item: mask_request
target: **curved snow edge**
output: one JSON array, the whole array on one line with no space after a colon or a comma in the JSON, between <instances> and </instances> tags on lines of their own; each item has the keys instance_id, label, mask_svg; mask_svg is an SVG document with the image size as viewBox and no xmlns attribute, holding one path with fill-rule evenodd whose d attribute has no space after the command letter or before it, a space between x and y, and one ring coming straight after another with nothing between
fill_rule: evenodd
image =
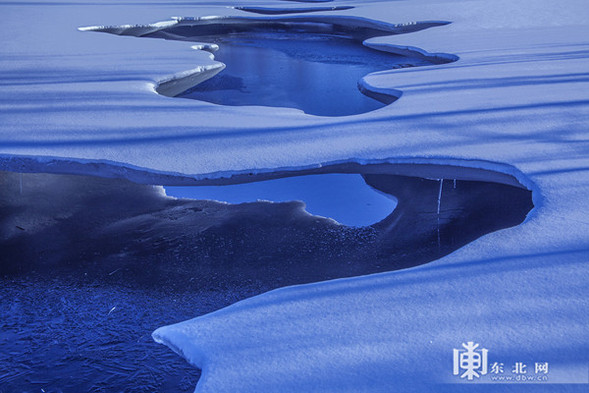
<instances>
[{"instance_id":1,"label":"curved snow edge","mask_svg":"<svg viewBox=\"0 0 589 393\"><path fill-rule=\"evenodd\" d=\"M21 173L45 173L87 175L108 178L119 178L142 184L175 186L198 185L224 185L245 183L308 174L335 173L353 173L357 174L380 173L383 165L387 165L387 173L391 174L420 177L431 179L450 179L494 182L519 187L532 191L534 207L533 211L541 205L541 194L537 186L522 172L514 166L498 162L470 159L446 157L393 157L382 159L369 159L353 158L301 166L270 168L255 168L240 170L222 171L199 174L190 174L168 171L163 171L107 160L98 160L44 156L10 155L0 153L0 170Z\"/></svg>"},{"instance_id":2,"label":"curved snow edge","mask_svg":"<svg viewBox=\"0 0 589 393\"><path fill-rule=\"evenodd\" d=\"M410 57L414 57L426 60L436 65L445 64L458 61L459 57L455 55L447 53L431 53L417 47L403 46L385 43L371 43L366 40L362 44L369 48L380 51ZM379 88L367 82L367 78L375 74L392 71L390 70L384 70L365 75L358 83L358 88L360 92L367 96L377 100L387 105L391 104L402 96L403 91L391 88Z\"/></svg>"},{"instance_id":3,"label":"curved snow edge","mask_svg":"<svg viewBox=\"0 0 589 393\"><path fill-rule=\"evenodd\" d=\"M522 224L533 218L543 204L543 196L538 186L526 175L513 165L490 161L444 157L394 157L382 159L368 159L354 158L308 165L272 168L255 168L243 170L222 171L200 174L185 174L177 172L161 171L108 160L96 160L40 156L0 155L0 170L21 173L46 173L84 175L111 178L125 179L140 184L173 186L224 185L248 183L294 176L331 173L365 174L382 172L385 165L387 174L418 177L429 179L449 179L493 182L523 188L532 192L533 207Z\"/></svg>"},{"instance_id":4,"label":"curved snow edge","mask_svg":"<svg viewBox=\"0 0 589 393\"><path fill-rule=\"evenodd\" d=\"M350 16L319 16L296 15L288 17L278 16L252 17L236 16L173 17L171 21L166 21L143 25L97 26L79 27L79 31L87 31L104 32L119 35L141 37L158 32L166 32L168 28L206 26L215 24L232 25L247 25L266 22L293 23L312 23L315 29L318 24L337 26L349 29L369 29L373 30L368 39L376 37L409 33L433 27L446 25L450 23L446 21L423 21L398 24L393 24L365 18ZM164 96L173 97L213 77L225 68L225 64L219 62L209 66L199 66L193 69L180 72L157 81L155 91ZM441 64L456 61L458 57L450 54L440 53L430 53L419 48L404 47L388 44L375 44L369 43L364 40L361 45L377 50L396 54L413 56L430 61L435 64ZM387 105L398 99L402 93L393 89L379 89L366 83L363 78L357 86L362 93ZM208 51L212 53L219 48L214 44L192 45L193 49Z\"/></svg>"},{"instance_id":5,"label":"curved snow edge","mask_svg":"<svg viewBox=\"0 0 589 393\"><path fill-rule=\"evenodd\" d=\"M416 57L427 60L437 65L454 62L459 60L459 57L455 55L447 53L431 53L421 48L410 46L406 46L384 43L372 43L364 40L363 45L370 48L381 51L399 55Z\"/></svg>"},{"instance_id":6,"label":"curved snow edge","mask_svg":"<svg viewBox=\"0 0 589 393\"><path fill-rule=\"evenodd\" d=\"M226 68L225 63L217 62L215 64L207 66L200 66L193 69L180 72L165 78L158 81L154 91L164 96L171 97L176 96L193 87L213 77Z\"/></svg>"},{"instance_id":7,"label":"curved snow edge","mask_svg":"<svg viewBox=\"0 0 589 393\"><path fill-rule=\"evenodd\" d=\"M151 335L154 342L164 345L183 358L190 364L195 367L203 370L201 378L204 376L206 367L205 362L206 357L203 353L197 350L195 345L190 345L194 343L188 340L184 335L181 335L183 339L177 339L181 334L175 333L176 340L168 340L166 337L169 331L177 330L176 325L170 325L168 326L164 326L157 329Z\"/></svg>"}]
</instances>

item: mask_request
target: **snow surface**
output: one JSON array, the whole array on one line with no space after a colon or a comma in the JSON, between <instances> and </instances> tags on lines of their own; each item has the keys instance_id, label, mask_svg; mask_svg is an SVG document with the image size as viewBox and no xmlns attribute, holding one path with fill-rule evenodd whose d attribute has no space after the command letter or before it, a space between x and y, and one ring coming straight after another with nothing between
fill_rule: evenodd
<instances>
[{"instance_id":1,"label":"snow surface","mask_svg":"<svg viewBox=\"0 0 589 393\"><path fill-rule=\"evenodd\" d=\"M304 8L296 7L291 7L287 8L283 7L272 8L264 7L251 7L243 6L241 7L233 7L236 9L247 12L259 14L274 15L280 14L303 13L315 12L328 11L339 11L354 8L350 6L319 7Z\"/></svg>"},{"instance_id":2,"label":"snow surface","mask_svg":"<svg viewBox=\"0 0 589 393\"><path fill-rule=\"evenodd\" d=\"M76 32L78 26L147 23L178 15L239 15L237 10L194 1L169 4L145 1L64 4L15 2L0 4L3 42L0 51L0 168L13 171L82 172L98 175L133 177L135 181L170 183L256 171L317 166L324 162L372 161L450 163L482 168L512 175L534 191L535 208L523 225L487 235L444 258L426 265L402 271L279 289L193 320L158 329L153 336L204 370L197 392L272 391L410 391L409 384L422 391L456 391L451 362L452 350L469 340L481 343L496 358L530 362L549 361L554 382L576 382L581 384L543 386L558 391L586 391L589 347L589 270L587 263L589 252L589 165L587 131L589 123L589 8L584 0L549 1L545 0L495 1L417 0L400 2L344 2L357 8L337 13L397 23L425 20L449 20L452 24L401 36L383 37L369 40L399 53L417 50L455 55L460 59L452 64L381 72L366 77L364 83L375 89L398 89L404 95L394 104L370 113L340 118L314 117L295 110L258 107L227 107L160 96L153 91L157 81L181 71L213 64L207 52L191 50L188 43ZM277 8L281 2L259 0L256 4ZM498 386L479 385L490 391Z\"/></svg>"}]
</instances>

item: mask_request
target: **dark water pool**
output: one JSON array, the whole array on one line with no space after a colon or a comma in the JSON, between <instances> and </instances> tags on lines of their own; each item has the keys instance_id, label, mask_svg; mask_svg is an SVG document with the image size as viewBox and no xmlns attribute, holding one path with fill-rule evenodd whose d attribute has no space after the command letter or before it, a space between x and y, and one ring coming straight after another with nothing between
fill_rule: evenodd
<instances>
[{"instance_id":1,"label":"dark water pool","mask_svg":"<svg viewBox=\"0 0 589 393\"><path fill-rule=\"evenodd\" d=\"M249 33L228 35L221 37L198 37L204 41L217 43L220 48L215 54L215 59L226 64L226 68L214 77L178 96L231 106L253 105L296 108L313 115L328 116L344 116L365 113L382 107L391 102L382 102L362 94L358 88L358 81L369 73L390 69L432 64L423 59L409 58L367 48L356 40L327 35L313 34L278 34Z\"/></svg>"},{"instance_id":2,"label":"dark water pool","mask_svg":"<svg viewBox=\"0 0 589 393\"><path fill-rule=\"evenodd\" d=\"M200 373L167 348L152 341L150 333L158 327L199 316L278 287L399 269L429 262L489 232L521 223L532 206L530 191L508 185L474 181L433 180L388 174L386 166L368 173L358 168L364 182L377 190L398 197L398 206L386 219L368 227L352 228L304 213L299 202L270 203L258 202L236 205L208 201L165 198L159 188L120 180L61 175L0 173L0 392L7 392L192 392Z\"/></svg>"}]
</instances>

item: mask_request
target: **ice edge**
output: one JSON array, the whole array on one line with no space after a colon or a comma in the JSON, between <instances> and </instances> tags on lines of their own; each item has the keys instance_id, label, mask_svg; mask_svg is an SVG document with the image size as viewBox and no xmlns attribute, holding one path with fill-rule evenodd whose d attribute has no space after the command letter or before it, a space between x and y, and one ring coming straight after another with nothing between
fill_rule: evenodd
<instances>
[{"instance_id":1,"label":"ice edge","mask_svg":"<svg viewBox=\"0 0 589 393\"><path fill-rule=\"evenodd\" d=\"M434 179L452 176L458 180L490 181L518 187L532 191L534 208L528 215L528 219L541 205L543 199L539 189L532 180L516 167L505 163L472 159L445 157L391 157L383 159L365 159L353 157L348 159L291 167L265 168L253 168L241 170L232 170L193 174L157 170L108 160L97 160L44 156L0 154L0 170L21 173L45 173L86 175L110 178L123 178L140 184L177 185L213 185L236 184L297 174L330 172L331 173L358 173L358 166L383 165L392 165L396 167L396 174Z\"/></svg>"},{"instance_id":2,"label":"ice edge","mask_svg":"<svg viewBox=\"0 0 589 393\"><path fill-rule=\"evenodd\" d=\"M248 17L241 16L172 17L172 20L143 25L91 26L77 28L81 31L105 32L110 34L141 37L157 32L164 31L172 27L185 26L204 26L220 23L224 24L245 25L268 21L288 23L296 22L301 23L330 24L352 29L359 28L374 29L372 36L362 41L362 45L375 50L402 55L414 56L430 61L435 64L441 64L457 61L458 57L452 54L440 53L430 53L420 48L367 42L370 38L410 33L432 27L447 25L452 22L444 21L423 21L395 24L360 17L323 15L313 16L303 15L285 16ZM173 97L213 77L225 68L225 64L218 62L213 65L205 66L200 66L165 77L156 82L155 91L164 96ZM402 92L395 89L380 89L368 83L365 78L372 74L368 74L357 84L360 92L387 105L401 97ZM192 45L193 49L207 51L211 53L218 49L218 45L212 44Z\"/></svg>"}]
</instances>

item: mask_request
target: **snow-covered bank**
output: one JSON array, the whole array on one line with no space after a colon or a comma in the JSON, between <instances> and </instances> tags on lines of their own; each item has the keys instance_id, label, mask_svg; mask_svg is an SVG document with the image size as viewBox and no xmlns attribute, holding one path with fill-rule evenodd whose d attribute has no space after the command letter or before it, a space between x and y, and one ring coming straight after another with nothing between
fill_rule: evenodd
<instances>
[{"instance_id":1,"label":"snow-covered bank","mask_svg":"<svg viewBox=\"0 0 589 393\"><path fill-rule=\"evenodd\" d=\"M9 171L77 170L99 175L106 168L123 177L167 176L169 182L203 178L207 174L241 174L278 168L307 168L326 162L393 158L405 162L460 163L493 165L533 187L535 208L523 225L490 234L429 265L391 273L283 289L268 293L187 323L158 330L156 337L183 353L204 371L198 391L407 391L417 381L440 383L461 380L452 375L452 351L471 339L489 350L489 357L511 369L511 362L549 362L555 381L582 382L587 362L589 313L588 224L589 167L587 133L589 125L589 47L588 8L585 1L489 1L416 0L399 2L345 2L357 8L337 13L401 24L417 20L448 20L453 24L404 35L371 39L368 43L457 55L460 61L438 66L380 72L364 79L373 88L402 90L403 96L394 104L371 113L343 118L310 117L294 110L259 107L231 108L156 95L153 87L163 76L212 62L207 53L191 50L186 42L142 39L76 32L78 26L104 24L147 23L174 15L239 15L237 10L203 4L197 8L182 7L200 2L178 2L172 6L147 1L97 6L92 2L64 6L23 3L0 4L4 44L1 48L0 150ZM586 385L530 386L535 390L586 390ZM458 390L454 385L427 385L420 390ZM259 0L260 6L279 7L283 2Z\"/></svg>"}]
</instances>

